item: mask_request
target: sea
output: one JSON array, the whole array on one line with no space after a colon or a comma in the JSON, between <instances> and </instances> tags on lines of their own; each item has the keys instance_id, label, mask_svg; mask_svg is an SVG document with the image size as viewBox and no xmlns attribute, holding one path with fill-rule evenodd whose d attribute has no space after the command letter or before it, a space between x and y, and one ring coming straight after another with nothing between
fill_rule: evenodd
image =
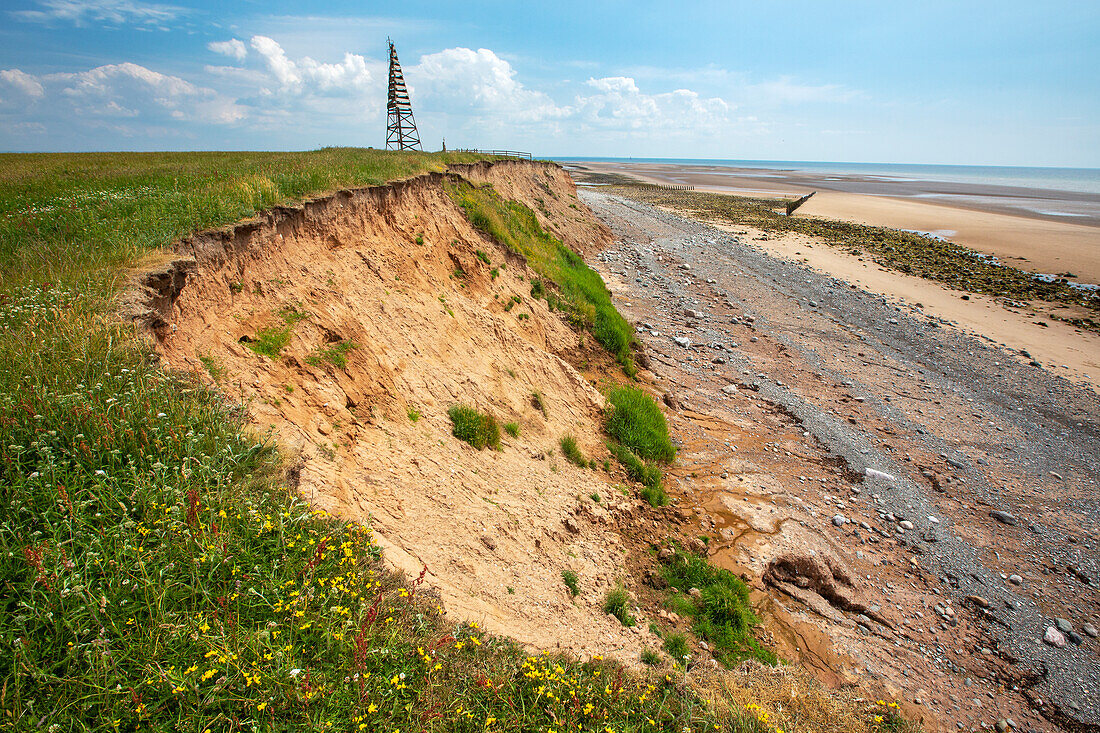
<instances>
[{"instance_id":1,"label":"sea","mask_svg":"<svg viewBox=\"0 0 1100 733\"><path fill-rule=\"evenodd\" d=\"M986 186L991 185L1100 194L1100 168L1070 168L1048 167L895 164L804 161L650 158L589 157L560 157L552 159L563 162L589 161L721 166L782 171L801 171L825 176L830 174L881 177L890 181L934 181Z\"/></svg>"}]
</instances>

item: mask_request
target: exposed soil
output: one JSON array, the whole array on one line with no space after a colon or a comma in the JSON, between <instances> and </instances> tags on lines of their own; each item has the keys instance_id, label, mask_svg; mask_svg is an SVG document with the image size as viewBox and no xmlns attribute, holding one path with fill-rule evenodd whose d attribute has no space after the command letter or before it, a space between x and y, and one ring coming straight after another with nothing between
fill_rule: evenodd
<instances>
[{"instance_id":1,"label":"exposed soil","mask_svg":"<svg viewBox=\"0 0 1100 733\"><path fill-rule=\"evenodd\" d=\"M1100 645L1081 628L1100 619L1096 525L1100 403L1096 393L1028 365L1027 358L954 331L935 318L792 262L774 259L741 237L627 200L585 190L581 196L611 228L618 242L598 256L601 272L648 351L654 383L667 394L672 429L682 447L672 483L679 509L709 541L711 560L744 574L759 591L758 604L781 655L801 662L832 683L877 679L902 700L907 714L934 730L979 729L1007 717L1021 730L1093 730L1100 721ZM1069 620L1082 642L1057 649L1040 641L1057 616ZM1002 524L990 514L1008 511L1014 524Z\"/></svg>"},{"instance_id":2,"label":"exposed soil","mask_svg":"<svg viewBox=\"0 0 1100 733\"><path fill-rule=\"evenodd\" d=\"M591 368L594 343L529 295L532 274L524 262L474 229L444 193L441 176L424 176L398 185L345 192L227 230L200 234L177 247L182 257L145 276L144 318L153 325L163 357L172 368L224 375L219 387L245 402L257 431L271 431L283 450L297 459L292 475L300 493L323 509L372 524L388 561L415 577L426 565L428 582L438 589L449 613L540 649L566 648L582 656L602 651L636 661L643 645L657 646L644 624L629 630L601 611L603 596L621 575L627 550L611 524L640 510L642 502L613 490L606 473L576 468L555 451L561 436L572 434L584 453L602 461L601 395L562 355ZM607 231L578 203L571 180L557 166L458 166L455 172L529 204L570 247L593 250L607 239ZM476 450L452 437L447 408L463 403L520 426L519 437L503 436L502 451ZM302 313L278 359L261 356L249 348L263 328L286 328L286 313ZM578 573L582 594L572 600L560 576L566 568ZM350 342L343 368L324 357L324 350ZM545 415L531 396L541 393ZM506 311L513 294L523 300Z\"/></svg>"}]
</instances>

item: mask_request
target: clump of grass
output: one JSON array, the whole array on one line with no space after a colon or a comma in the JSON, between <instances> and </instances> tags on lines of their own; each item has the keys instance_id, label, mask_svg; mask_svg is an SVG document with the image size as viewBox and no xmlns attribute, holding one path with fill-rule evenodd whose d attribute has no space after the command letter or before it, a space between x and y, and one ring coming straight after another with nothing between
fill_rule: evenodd
<instances>
[{"instance_id":1,"label":"clump of grass","mask_svg":"<svg viewBox=\"0 0 1100 733\"><path fill-rule=\"evenodd\" d=\"M636 621L630 612L628 607L629 601L629 595L627 591L621 584L617 584L607 592L604 600L603 609L606 613L612 615L620 621L623 626L630 627L634 626Z\"/></svg>"},{"instance_id":2,"label":"clump of grass","mask_svg":"<svg viewBox=\"0 0 1100 733\"><path fill-rule=\"evenodd\" d=\"M610 407L606 419L606 430L611 437L634 452L640 458L669 464L675 457L676 452L669 438L666 419L655 401L642 390L631 387L620 387L611 390L607 396Z\"/></svg>"},{"instance_id":3,"label":"clump of grass","mask_svg":"<svg viewBox=\"0 0 1100 733\"><path fill-rule=\"evenodd\" d=\"M453 435L480 450L489 447L499 450L500 446L499 426L495 418L470 407L462 405L454 405L448 410L448 414L453 424Z\"/></svg>"},{"instance_id":4,"label":"clump of grass","mask_svg":"<svg viewBox=\"0 0 1100 733\"><path fill-rule=\"evenodd\" d=\"M561 576L563 581L569 591L571 596L575 597L579 595L579 581L577 573L570 569L562 570Z\"/></svg>"},{"instance_id":5,"label":"clump of grass","mask_svg":"<svg viewBox=\"0 0 1100 733\"><path fill-rule=\"evenodd\" d=\"M514 422L510 422L503 425L504 430L510 437L514 438L518 438L520 431L520 427L518 423Z\"/></svg>"},{"instance_id":6,"label":"clump of grass","mask_svg":"<svg viewBox=\"0 0 1100 733\"><path fill-rule=\"evenodd\" d=\"M492 265L489 257L482 249L478 249L474 251L477 258L487 265Z\"/></svg>"},{"instance_id":7,"label":"clump of grass","mask_svg":"<svg viewBox=\"0 0 1100 733\"><path fill-rule=\"evenodd\" d=\"M759 644L752 635L752 629L759 621L753 612L749 600L749 589L741 579L726 569L714 567L703 558L677 550L672 559L663 569L663 576L670 586L682 592L673 596L681 603L677 613L693 616L693 631L709 642L716 658L726 666L732 666L744 659L750 658L771 664L777 663L777 657ZM688 594L693 587L701 591L697 599Z\"/></svg>"},{"instance_id":8,"label":"clump of grass","mask_svg":"<svg viewBox=\"0 0 1100 733\"><path fill-rule=\"evenodd\" d=\"M546 403L544 398L540 391L535 391L531 394L531 398L533 406L540 410L544 417L548 417L548 413Z\"/></svg>"},{"instance_id":9,"label":"clump of grass","mask_svg":"<svg viewBox=\"0 0 1100 733\"><path fill-rule=\"evenodd\" d=\"M407 410L407 416L410 421L415 423L421 418L421 414L417 408L411 405Z\"/></svg>"},{"instance_id":10,"label":"clump of grass","mask_svg":"<svg viewBox=\"0 0 1100 733\"><path fill-rule=\"evenodd\" d=\"M226 368L213 356L205 354L199 354L200 361L212 379L217 383L223 381L227 373Z\"/></svg>"},{"instance_id":11,"label":"clump of grass","mask_svg":"<svg viewBox=\"0 0 1100 733\"><path fill-rule=\"evenodd\" d=\"M308 312L301 309L299 304L292 303L285 306L279 311L279 315L287 326L294 327L297 323L306 320L311 316Z\"/></svg>"},{"instance_id":12,"label":"clump of grass","mask_svg":"<svg viewBox=\"0 0 1100 733\"><path fill-rule=\"evenodd\" d=\"M591 331L596 340L614 355L628 375L634 376L637 371L631 352L635 342L633 329L615 308L611 300L610 293L599 275L585 264L582 258L542 228L534 212L523 204L502 198L490 185L476 187L464 182L447 182L447 190L451 197L464 211L467 218L474 227L484 232L511 251L523 255L539 276L555 283L561 294L561 303L567 306L573 323Z\"/></svg>"},{"instance_id":13,"label":"clump of grass","mask_svg":"<svg viewBox=\"0 0 1100 733\"><path fill-rule=\"evenodd\" d=\"M577 466L583 468L587 467L588 461L580 450L574 437L570 435L561 438L560 442L560 446L563 456L570 462Z\"/></svg>"},{"instance_id":14,"label":"clump of grass","mask_svg":"<svg viewBox=\"0 0 1100 733\"><path fill-rule=\"evenodd\" d=\"M542 280L538 278L534 278L531 282L531 289L530 293L531 297L536 299L544 297L545 291Z\"/></svg>"},{"instance_id":15,"label":"clump of grass","mask_svg":"<svg viewBox=\"0 0 1100 733\"><path fill-rule=\"evenodd\" d=\"M653 486L647 485L642 488L640 492L641 496L653 507L662 507L669 505L669 498L667 494L660 485Z\"/></svg>"},{"instance_id":16,"label":"clump of grass","mask_svg":"<svg viewBox=\"0 0 1100 733\"><path fill-rule=\"evenodd\" d=\"M656 666L660 664L661 659L659 653L647 648L642 650L640 657L641 661L648 666Z\"/></svg>"},{"instance_id":17,"label":"clump of grass","mask_svg":"<svg viewBox=\"0 0 1100 733\"><path fill-rule=\"evenodd\" d=\"M684 634L677 632L670 632L663 638L663 649L674 659L681 662L690 655L690 649L687 638Z\"/></svg>"},{"instance_id":18,"label":"clump of grass","mask_svg":"<svg viewBox=\"0 0 1100 733\"><path fill-rule=\"evenodd\" d=\"M662 471L657 467L642 460L628 448L618 443L608 442L608 448L624 468L627 474L631 479L640 483L647 488L664 493L661 487L663 476Z\"/></svg>"},{"instance_id":19,"label":"clump of grass","mask_svg":"<svg viewBox=\"0 0 1100 733\"><path fill-rule=\"evenodd\" d=\"M272 326L260 329L251 341L246 342L247 347L258 354L276 360L280 355L283 348L288 344L292 334L291 326L276 327Z\"/></svg>"},{"instance_id":20,"label":"clump of grass","mask_svg":"<svg viewBox=\"0 0 1100 733\"><path fill-rule=\"evenodd\" d=\"M323 362L328 362L341 369L345 369L347 365L347 354L358 347L353 341L342 341L323 347L319 347L316 351L305 358L306 362L314 366L320 366Z\"/></svg>"}]
</instances>

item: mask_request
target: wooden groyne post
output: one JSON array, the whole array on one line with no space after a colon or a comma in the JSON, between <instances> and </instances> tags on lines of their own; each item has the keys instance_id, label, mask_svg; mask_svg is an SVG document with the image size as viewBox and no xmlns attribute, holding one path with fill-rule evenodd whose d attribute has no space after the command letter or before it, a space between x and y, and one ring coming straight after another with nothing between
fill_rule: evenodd
<instances>
[{"instance_id":1,"label":"wooden groyne post","mask_svg":"<svg viewBox=\"0 0 1100 733\"><path fill-rule=\"evenodd\" d=\"M816 190L796 200L786 202L786 215L789 216L797 209L813 196L816 192Z\"/></svg>"}]
</instances>

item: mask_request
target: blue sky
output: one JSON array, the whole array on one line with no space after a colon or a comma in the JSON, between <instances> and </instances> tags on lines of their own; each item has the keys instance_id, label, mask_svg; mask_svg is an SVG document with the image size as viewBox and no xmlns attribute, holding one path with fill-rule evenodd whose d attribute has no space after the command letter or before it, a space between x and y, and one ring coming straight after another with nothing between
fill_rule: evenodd
<instances>
[{"instance_id":1,"label":"blue sky","mask_svg":"<svg viewBox=\"0 0 1100 733\"><path fill-rule=\"evenodd\" d=\"M229 3L122 0L1 0L0 13L0 150L310 149L324 145L384 145L387 35L394 38L410 87L424 147L491 147L527 150L540 154L1100 167L1100 2L835 2L819 1L683 2L475 2L326 2L324 6L275 1Z\"/></svg>"}]
</instances>

